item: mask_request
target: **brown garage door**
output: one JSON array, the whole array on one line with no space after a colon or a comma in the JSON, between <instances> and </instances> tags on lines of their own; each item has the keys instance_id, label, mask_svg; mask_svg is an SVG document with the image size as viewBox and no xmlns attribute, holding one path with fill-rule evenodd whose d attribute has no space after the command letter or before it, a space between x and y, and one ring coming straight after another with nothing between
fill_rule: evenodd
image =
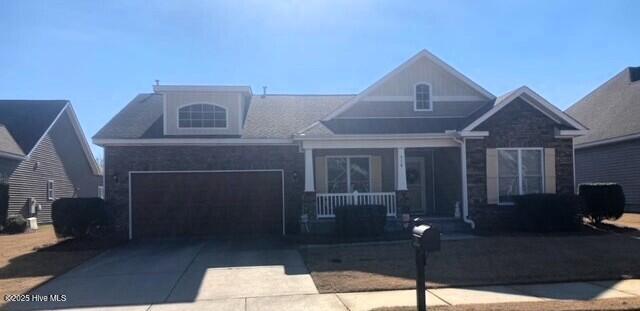
<instances>
[{"instance_id":1,"label":"brown garage door","mask_svg":"<svg viewBox=\"0 0 640 311\"><path fill-rule=\"evenodd\" d=\"M282 234L283 200L282 175L280 171L238 171L233 172L181 172L159 173L131 173L132 238L159 238L185 236L229 235L246 234Z\"/></svg>"}]
</instances>

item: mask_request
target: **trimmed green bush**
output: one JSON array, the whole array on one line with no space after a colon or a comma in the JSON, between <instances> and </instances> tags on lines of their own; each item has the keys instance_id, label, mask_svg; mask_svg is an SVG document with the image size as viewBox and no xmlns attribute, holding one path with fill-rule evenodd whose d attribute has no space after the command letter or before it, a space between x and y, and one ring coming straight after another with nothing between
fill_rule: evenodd
<instances>
[{"instance_id":1,"label":"trimmed green bush","mask_svg":"<svg viewBox=\"0 0 640 311\"><path fill-rule=\"evenodd\" d=\"M100 198L62 198L53 202L52 207L52 214L54 229L57 235L61 237L71 237L82 238L87 236L94 237L104 237L112 223L112 218L105 207L104 200Z\"/></svg>"},{"instance_id":2,"label":"trimmed green bush","mask_svg":"<svg viewBox=\"0 0 640 311\"><path fill-rule=\"evenodd\" d=\"M580 198L572 194L528 194L515 197L515 213L518 224L518 228L525 231L544 232L567 231L577 230L582 222Z\"/></svg>"},{"instance_id":3,"label":"trimmed green bush","mask_svg":"<svg viewBox=\"0 0 640 311\"><path fill-rule=\"evenodd\" d=\"M583 212L590 222L597 224L606 219L613 220L620 218L624 212L625 202L625 197L623 189L621 185L613 183L587 183L579 185L579 194L584 203L584 208Z\"/></svg>"},{"instance_id":4,"label":"trimmed green bush","mask_svg":"<svg viewBox=\"0 0 640 311\"><path fill-rule=\"evenodd\" d=\"M16 234L25 232L27 228L27 222L24 217L20 215L15 215L17 216L12 216L7 218L5 225L4 232L11 234Z\"/></svg>"},{"instance_id":5,"label":"trimmed green bush","mask_svg":"<svg viewBox=\"0 0 640 311\"><path fill-rule=\"evenodd\" d=\"M387 210L385 206L381 205L344 205L334 208L336 231L336 235L346 237L371 236L381 235L384 231Z\"/></svg>"}]
</instances>

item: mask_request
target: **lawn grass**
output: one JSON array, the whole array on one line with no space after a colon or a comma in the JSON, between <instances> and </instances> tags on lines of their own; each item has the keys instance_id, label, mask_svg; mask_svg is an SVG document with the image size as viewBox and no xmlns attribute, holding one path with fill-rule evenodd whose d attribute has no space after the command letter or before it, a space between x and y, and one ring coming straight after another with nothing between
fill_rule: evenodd
<instances>
[{"instance_id":1,"label":"lawn grass","mask_svg":"<svg viewBox=\"0 0 640 311\"><path fill-rule=\"evenodd\" d=\"M427 286L431 288L458 286L510 284L616 279L640 276L640 240L627 235L602 233L598 234L527 235L483 237L468 240L442 241L442 251L428 255L427 272ZM408 241L375 245L314 247L301 249L306 264L320 293L405 289L415 288L415 272L414 251Z\"/></svg>"},{"instance_id":2,"label":"lawn grass","mask_svg":"<svg viewBox=\"0 0 640 311\"><path fill-rule=\"evenodd\" d=\"M0 297L13 294L23 294L45 282L65 272L100 253L106 249L113 246L115 242L65 239L57 238L51 225L40 226L37 231L12 235L0 234ZM4 302L4 298L0 302L0 307Z\"/></svg>"}]
</instances>

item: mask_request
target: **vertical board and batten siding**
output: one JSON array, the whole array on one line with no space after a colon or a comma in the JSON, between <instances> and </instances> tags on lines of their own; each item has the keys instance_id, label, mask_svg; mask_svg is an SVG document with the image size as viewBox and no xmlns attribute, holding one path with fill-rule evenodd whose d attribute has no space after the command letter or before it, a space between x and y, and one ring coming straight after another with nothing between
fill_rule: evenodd
<instances>
[{"instance_id":1,"label":"vertical board and batten siding","mask_svg":"<svg viewBox=\"0 0 640 311\"><path fill-rule=\"evenodd\" d=\"M464 82L445 70L440 66L428 59L422 58L410 66L399 72L390 78L370 92L369 96L413 96L413 87L418 82L429 82L432 86L432 92L434 96L462 95L483 96L483 95Z\"/></svg>"},{"instance_id":2,"label":"vertical board and batten siding","mask_svg":"<svg viewBox=\"0 0 640 311\"><path fill-rule=\"evenodd\" d=\"M32 153L30 158L21 162L15 170L9 179L10 189L8 216L20 214L27 217L29 212L27 202L31 196L36 200L36 204L40 204L42 208L37 214L39 223L49 223L52 221L51 216L51 204L54 202L47 199L47 180L54 180L54 192L56 198L69 197L74 197L74 187L70 179L65 171L64 166L57 152L51 137L47 134L35 148Z\"/></svg>"},{"instance_id":3,"label":"vertical board and batten siding","mask_svg":"<svg viewBox=\"0 0 640 311\"><path fill-rule=\"evenodd\" d=\"M576 148L575 152L576 162L576 184L594 182L613 182L618 183L622 186L625 193L627 205L640 208L640 139L623 142L604 145L587 148Z\"/></svg>"}]
</instances>

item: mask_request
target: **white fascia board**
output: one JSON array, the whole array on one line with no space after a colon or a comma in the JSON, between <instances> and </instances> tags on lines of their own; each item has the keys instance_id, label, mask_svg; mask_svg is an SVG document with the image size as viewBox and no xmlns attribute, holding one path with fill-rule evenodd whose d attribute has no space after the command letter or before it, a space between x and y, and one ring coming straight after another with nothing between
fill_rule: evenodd
<instances>
[{"instance_id":1,"label":"white fascia board","mask_svg":"<svg viewBox=\"0 0 640 311\"><path fill-rule=\"evenodd\" d=\"M424 49L412 57L367 88L358 95L323 118L322 121L327 121L342 113L353 106L357 102L362 101L364 97L368 96L373 90L393 77L403 70L422 58L426 58L432 61L441 67L446 71L462 81L478 92L487 97L487 99L495 99L495 96L456 70L425 49Z\"/></svg>"},{"instance_id":2,"label":"white fascia board","mask_svg":"<svg viewBox=\"0 0 640 311\"><path fill-rule=\"evenodd\" d=\"M27 156L0 151L0 158L6 158L16 160L23 160L27 159Z\"/></svg>"},{"instance_id":3,"label":"white fascia board","mask_svg":"<svg viewBox=\"0 0 640 311\"><path fill-rule=\"evenodd\" d=\"M457 133L462 137L485 137L489 136L489 132L487 131L461 131Z\"/></svg>"},{"instance_id":4,"label":"white fascia board","mask_svg":"<svg viewBox=\"0 0 640 311\"><path fill-rule=\"evenodd\" d=\"M153 88L154 92L162 93L163 92L185 91L206 92L236 92L252 94L252 89L248 86L227 86L205 85L154 85Z\"/></svg>"},{"instance_id":5,"label":"white fascia board","mask_svg":"<svg viewBox=\"0 0 640 311\"><path fill-rule=\"evenodd\" d=\"M348 149L397 148L426 148L430 147L434 148L439 147L456 147L460 145L451 137L445 138L421 139L404 139L382 140L329 140L308 140L302 141L302 149Z\"/></svg>"},{"instance_id":6,"label":"white fascia board","mask_svg":"<svg viewBox=\"0 0 640 311\"><path fill-rule=\"evenodd\" d=\"M349 135L337 135L326 137L307 137L303 135L295 135L294 140L305 141L309 141L316 140L314 141L349 140L391 140L414 139L423 139L446 138L450 138L452 134L446 133L435 133L431 134L418 133L414 134L371 134Z\"/></svg>"},{"instance_id":7,"label":"white fascia board","mask_svg":"<svg viewBox=\"0 0 640 311\"><path fill-rule=\"evenodd\" d=\"M589 132L586 130L560 130L559 132L559 136L563 136L574 137L586 135Z\"/></svg>"},{"instance_id":8,"label":"white fascia board","mask_svg":"<svg viewBox=\"0 0 640 311\"><path fill-rule=\"evenodd\" d=\"M434 95L432 98L432 102L468 102L487 101L487 98L479 96L469 96L465 95L463 96L459 96ZM413 102L415 98L412 96L367 96L362 98L362 101L367 102Z\"/></svg>"},{"instance_id":9,"label":"white fascia board","mask_svg":"<svg viewBox=\"0 0 640 311\"><path fill-rule=\"evenodd\" d=\"M290 139L254 139L232 138L165 138L143 139L99 139L94 138L93 143L100 146L141 146L145 145L156 146L170 146L193 145L207 146L228 145L294 145L295 143Z\"/></svg>"}]
</instances>

